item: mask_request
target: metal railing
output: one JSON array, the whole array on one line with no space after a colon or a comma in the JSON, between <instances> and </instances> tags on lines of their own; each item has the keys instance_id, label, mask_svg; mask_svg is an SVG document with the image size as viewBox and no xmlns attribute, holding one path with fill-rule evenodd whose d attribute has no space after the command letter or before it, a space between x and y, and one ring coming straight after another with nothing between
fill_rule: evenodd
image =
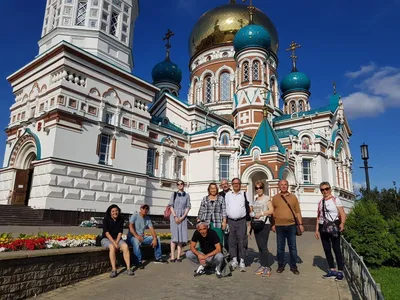
<instances>
[{"instance_id":1,"label":"metal railing","mask_svg":"<svg viewBox=\"0 0 400 300\"><path fill-rule=\"evenodd\" d=\"M341 247L343 256L345 263L346 268L350 277L349 280L351 284L353 284L357 291L361 296L363 300L384 300L384 297L381 291L380 285L376 283L369 271L363 260L363 257L358 255L354 249L352 248L351 243L347 242L345 238L341 235Z\"/></svg>"}]
</instances>

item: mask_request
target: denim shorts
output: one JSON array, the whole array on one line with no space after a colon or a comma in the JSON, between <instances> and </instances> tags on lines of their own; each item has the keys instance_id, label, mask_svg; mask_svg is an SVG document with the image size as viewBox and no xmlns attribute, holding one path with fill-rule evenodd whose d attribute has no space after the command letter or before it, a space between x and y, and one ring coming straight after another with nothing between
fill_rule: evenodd
<instances>
[{"instance_id":1,"label":"denim shorts","mask_svg":"<svg viewBox=\"0 0 400 300\"><path fill-rule=\"evenodd\" d=\"M109 249L109 246L113 244L112 243L109 239L105 238L101 239L101 246L107 249ZM118 243L119 247L120 247L124 244L126 244L124 240L120 239Z\"/></svg>"}]
</instances>

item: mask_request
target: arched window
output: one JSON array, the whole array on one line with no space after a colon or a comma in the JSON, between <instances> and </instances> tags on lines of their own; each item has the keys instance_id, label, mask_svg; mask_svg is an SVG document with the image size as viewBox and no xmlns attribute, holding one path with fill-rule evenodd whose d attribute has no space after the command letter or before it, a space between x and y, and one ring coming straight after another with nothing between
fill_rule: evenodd
<instances>
[{"instance_id":1,"label":"arched window","mask_svg":"<svg viewBox=\"0 0 400 300\"><path fill-rule=\"evenodd\" d=\"M271 78L270 83L270 88L271 90L272 102L274 106L276 102L276 91L275 78Z\"/></svg>"},{"instance_id":2,"label":"arched window","mask_svg":"<svg viewBox=\"0 0 400 300\"><path fill-rule=\"evenodd\" d=\"M299 102L299 112L303 112L304 110L304 102L305 101L301 100Z\"/></svg>"},{"instance_id":3,"label":"arched window","mask_svg":"<svg viewBox=\"0 0 400 300\"><path fill-rule=\"evenodd\" d=\"M220 145L227 146L229 145L229 134L225 132L221 134L220 139Z\"/></svg>"},{"instance_id":4,"label":"arched window","mask_svg":"<svg viewBox=\"0 0 400 300\"><path fill-rule=\"evenodd\" d=\"M244 62L246 63L243 63L243 82L248 82L249 80L249 66L248 62Z\"/></svg>"},{"instance_id":5,"label":"arched window","mask_svg":"<svg viewBox=\"0 0 400 300\"><path fill-rule=\"evenodd\" d=\"M220 101L226 101L230 100L230 74L226 72L225 72L220 75L219 83L220 87Z\"/></svg>"},{"instance_id":6,"label":"arched window","mask_svg":"<svg viewBox=\"0 0 400 300\"><path fill-rule=\"evenodd\" d=\"M296 103L294 100L290 102L290 113L295 113L296 111Z\"/></svg>"},{"instance_id":7,"label":"arched window","mask_svg":"<svg viewBox=\"0 0 400 300\"><path fill-rule=\"evenodd\" d=\"M194 104L200 103L199 102L199 82L197 80L194 82L193 95L193 100Z\"/></svg>"},{"instance_id":8,"label":"arched window","mask_svg":"<svg viewBox=\"0 0 400 300\"><path fill-rule=\"evenodd\" d=\"M255 61L253 64L253 80L260 80L259 72L260 70L260 65L259 61Z\"/></svg>"},{"instance_id":9,"label":"arched window","mask_svg":"<svg viewBox=\"0 0 400 300\"><path fill-rule=\"evenodd\" d=\"M205 79L205 87L204 91L205 97L205 101L206 103L210 103L212 100L212 89L211 76L207 76Z\"/></svg>"}]
</instances>

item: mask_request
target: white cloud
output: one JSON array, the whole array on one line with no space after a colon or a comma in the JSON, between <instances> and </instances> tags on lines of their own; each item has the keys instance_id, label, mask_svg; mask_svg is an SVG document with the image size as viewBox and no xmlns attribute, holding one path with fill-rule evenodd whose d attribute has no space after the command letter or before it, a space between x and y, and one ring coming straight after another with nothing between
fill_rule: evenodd
<instances>
[{"instance_id":1,"label":"white cloud","mask_svg":"<svg viewBox=\"0 0 400 300\"><path fill-rule=\"evenodd\" d=\"M355 86L359 91L350 94L342 98L347 117L354 119L355 118L376 116L384 112L387 107L400 107L400 69L387 66L378 68L373 62L369 66L374 66L374 69L367 72L367 66L361 67L360 71L352 72L346 72L345 75L352 78L356 78L360 76L360 72L367 77L359 82ZM350 76L347 74L354 74Z\"/></svg>"},{"instance_id":2,"label":"white cloud","mask_svg":"<svg viewBox=\"0 0 400 300\"><path fill-rule=\"evenodd\" d=\"M359 67L361 68L357 71L347 71L345 74L345 76L353 79L370 73L374 70L376 69L376 65L372 62L371 61L368 65Z\"/></svg>"},{"instance_id":3,"label":"white cloud","mask_svg":"<svg viewBox=\"0 0 400 300\"><path fill-rule=\"evenodd\" d=\"M366 188L366 184L365 182L361 183L357 182L353 182L354 193L357 195L360 193L360 189L362 188Z\"/></svg>"}]
</instances>

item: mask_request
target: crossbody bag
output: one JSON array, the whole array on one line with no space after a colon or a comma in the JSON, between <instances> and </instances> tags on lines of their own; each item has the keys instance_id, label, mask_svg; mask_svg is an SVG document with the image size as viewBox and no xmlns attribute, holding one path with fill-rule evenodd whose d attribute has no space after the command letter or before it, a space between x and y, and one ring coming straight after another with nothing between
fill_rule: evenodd
<instances>
[{"instance_id":1,"label":"crossbody bag","mask_svg":"<svg viewBox=\"0 0 400 300\"><path fill-rule=\"evenodd\" d=\"M298 219L295 214L290 205L284 196L281 194L282 199L283 199L289 208L293 215L295 221L296 229L296 234L297 236L301 236L302 234L302 232L300 228L300 222L299 224Z\"/></svg>"},{"instance_id":2,"label":"crossbody bag","mask_svg":"<svg viewBox=\"0 0 400 300\"><path fill-rule=\"evenodd\" d=\"M336 220L330 221L326 216L326 208L325 199L323 199L322 202L322 207L323 223L321 228L321 232L329 234L333 236L334 237L338 237L340 232L337 222L339 219L340 218L334 219ZM329 217L330 215L331 220L333 219L329 212L328 211ZM339 216L339 211L338 214Z\"/></svg>"}]
</instances>

